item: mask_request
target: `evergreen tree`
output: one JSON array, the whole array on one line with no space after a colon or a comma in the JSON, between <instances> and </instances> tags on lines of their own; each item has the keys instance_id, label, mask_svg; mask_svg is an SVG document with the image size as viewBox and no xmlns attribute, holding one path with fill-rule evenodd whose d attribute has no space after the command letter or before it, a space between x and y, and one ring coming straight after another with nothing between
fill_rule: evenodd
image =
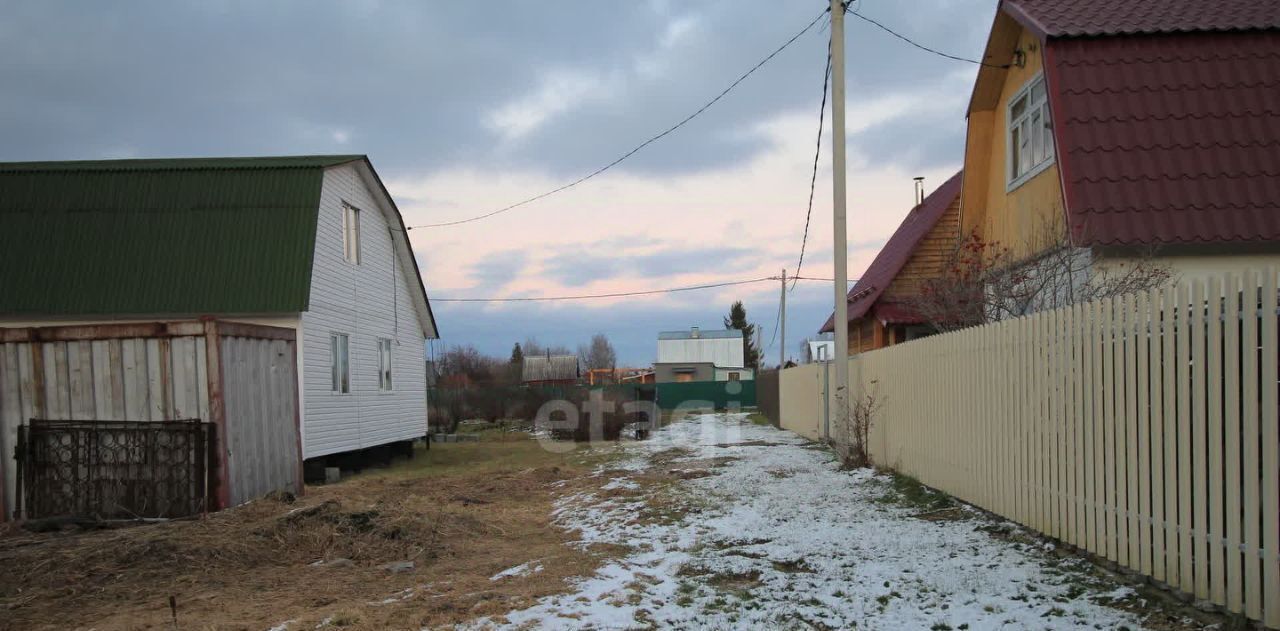
<instances>
[{"instance_id":1,"label":"evergreen tree","mask_svg":"<svg viewBox=\"0 0 1280 631\"><path fill-rule=\"evenodd\" d=\"M754 338L756 325L748 322L745 308L741 301L735 301L731 307L729 316L723 319L725 329L736 329L743 332L744 360L747 368L758 369L759 359L759 350L755 347Z\"/></svg>"},{"instance_id":2,"label":"evergreen tree","mask_svg":"<svg viewBox=\"0 0 1280 631\"><path fill-rule=\"evenodd\" d=\"M522 364L524 356L520 343L515 343L510 358L510 363L515 364Z\"/></svg>"}]
</instances>

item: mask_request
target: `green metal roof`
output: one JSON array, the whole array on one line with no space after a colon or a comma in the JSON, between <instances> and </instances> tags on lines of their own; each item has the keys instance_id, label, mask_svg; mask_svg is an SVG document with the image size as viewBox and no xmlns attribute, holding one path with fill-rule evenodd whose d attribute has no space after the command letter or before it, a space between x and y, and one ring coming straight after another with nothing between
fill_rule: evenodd
<instances>
[{"instance_id":1,"label":"green metal roof","mask_svg":"<svg viewBox=\"0 0 1280 631\"><path fill-rule=\"evenodd\" d=\"M247 158L0 163L0 315L47 315L240 314L301 312L307 309L323 168L366 158L354 155Z\"/></svg>"}]
</instances>

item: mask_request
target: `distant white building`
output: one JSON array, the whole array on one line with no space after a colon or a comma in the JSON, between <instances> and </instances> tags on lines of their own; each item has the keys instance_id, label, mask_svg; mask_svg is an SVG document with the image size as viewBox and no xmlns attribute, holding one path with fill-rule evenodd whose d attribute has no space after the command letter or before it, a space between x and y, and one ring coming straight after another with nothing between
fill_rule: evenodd
<instances>
[{"instance_id":1,"label":"distant white building","mask_svg":"<svg viewBox=\"0 0 1280 631\"><path fill-rule=\"evenodd\" d=\"M745 349L742 331L736 329L703 331L698 327L693 327L689 330L661 332L658 338L658 358L654 365L656 383L703 381L743 381L752 380L754 375L752 369L745 366Z\"/></svg>"},{"instance_id":2,"label":"distant white building","mask_svg":"<svg viewBox=\"0 0 1280 631\"><path fill-rule=\"evenodd\" d=\"M812 363L825 361L829 361L834 358L835 350L835 342L831 339L808 340L808 363ZM825 335L822 337L829 337L829 335Z\"/></svg>"}]
</instances>

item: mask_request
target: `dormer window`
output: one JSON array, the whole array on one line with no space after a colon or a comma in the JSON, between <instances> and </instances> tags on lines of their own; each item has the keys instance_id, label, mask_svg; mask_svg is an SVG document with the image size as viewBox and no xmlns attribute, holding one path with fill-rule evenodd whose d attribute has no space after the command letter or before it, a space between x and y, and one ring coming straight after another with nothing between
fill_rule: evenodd
<instances>
[{"instance_id":1,"label":"dormer window","mask_svg":"<svg viewBox=\"0 0 1280 631\"><path fill-rule=\"evenodd\" d=\"M1038 75L1019 91L1009 102L1007 142L1008 154L1008 189L1012 190L1053 163L1054 149L1051 121L1045 83L1042 75Z\"/></svg>"}]
</instances>

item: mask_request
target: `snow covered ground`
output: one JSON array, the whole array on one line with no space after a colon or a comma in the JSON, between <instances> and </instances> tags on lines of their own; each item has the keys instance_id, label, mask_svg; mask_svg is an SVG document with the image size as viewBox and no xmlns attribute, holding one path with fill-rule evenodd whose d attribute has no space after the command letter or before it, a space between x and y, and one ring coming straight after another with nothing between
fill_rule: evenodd
<instances>
[{"instance_id":1,"label":"snow covered ground","mask_svg":"<svg viewBox=\"0 0 1280 631\"><path fill-rule=\"evenodd\" d=\"M567 491L557 506L557 522L579 534L583 544L625 544L630 550L573 586L571 591L503 616L475 621L472 628L668 628L1050 629L1071 628L1140 628L1138 616L1107 604L1135 597L1132 591L1091 577L1083 560L1056 557L1030 538L992 535L1017 528L963 507L953 512L962 519L934 521L919 518L922 508L884 501L891 480L867 471L840 471L831 454L788 432L746 423L742 415L701 415L663 428L651 440L627 446L623 458L597 471L601 482L583 491Z\"/></svg>"}]
</instances>

